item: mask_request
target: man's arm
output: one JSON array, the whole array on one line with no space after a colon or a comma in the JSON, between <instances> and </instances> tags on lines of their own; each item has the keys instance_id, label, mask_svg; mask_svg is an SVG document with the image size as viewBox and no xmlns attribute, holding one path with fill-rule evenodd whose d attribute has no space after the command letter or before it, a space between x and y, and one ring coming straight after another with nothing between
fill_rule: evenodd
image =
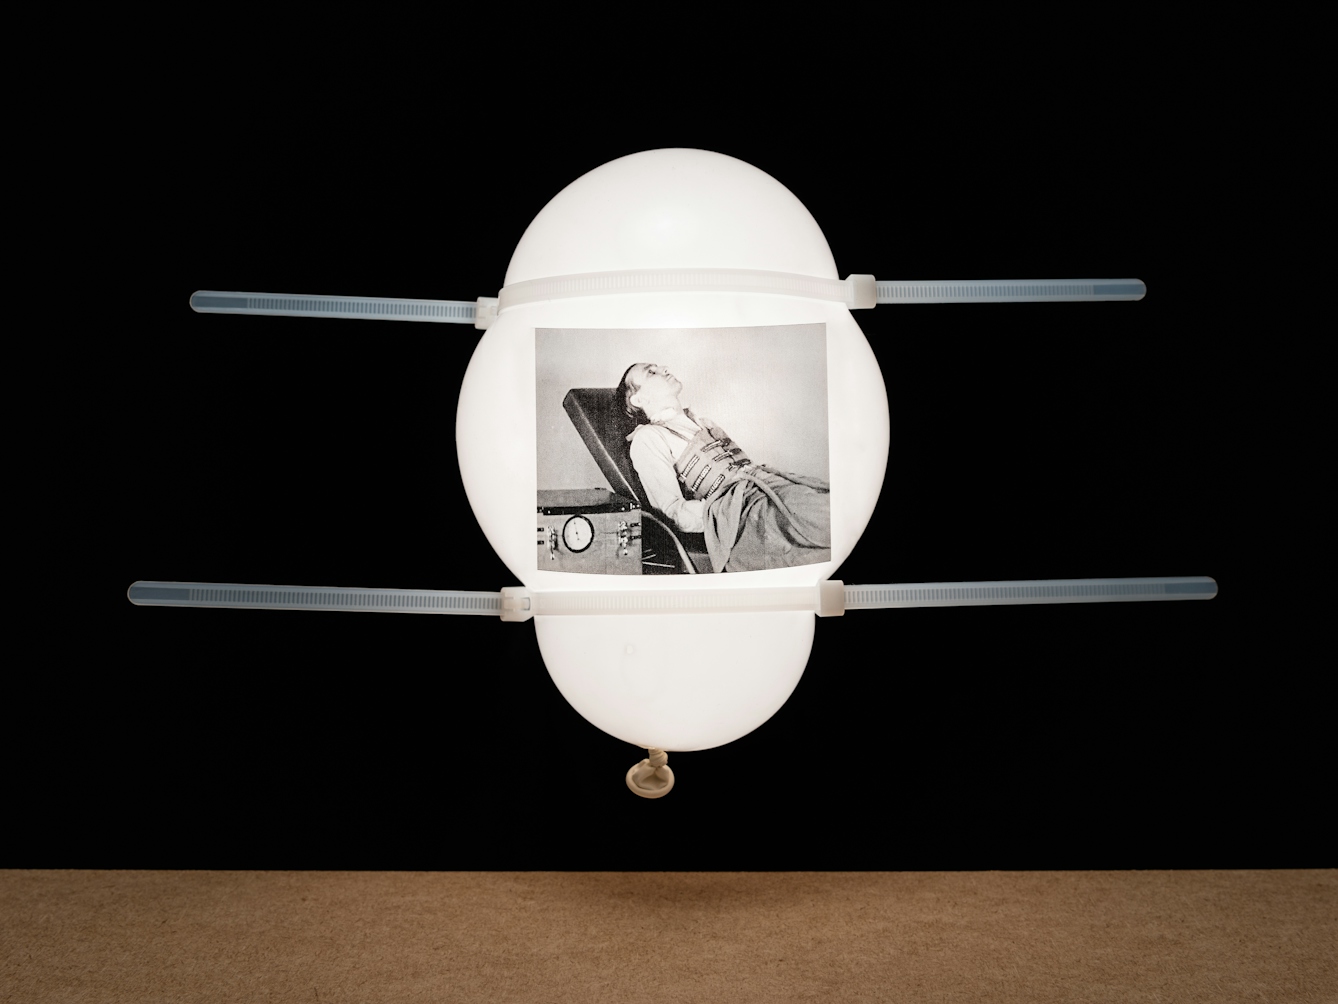
<instances>
[{"instance_id":1,"label":"man's arm","mask_svg":"<svg viewBox=\"0 0 1338 1004\"><path fill-rule=\"evenodd\" d=\"M647 493L649 503L672 520L684 532L702 532L704 528L704 514L705 502L701 500L685 500L674 467L674 457L666 440L669 434L647 428L636 435L630 446L630 458Z\"/></svg>"}]
</instances>

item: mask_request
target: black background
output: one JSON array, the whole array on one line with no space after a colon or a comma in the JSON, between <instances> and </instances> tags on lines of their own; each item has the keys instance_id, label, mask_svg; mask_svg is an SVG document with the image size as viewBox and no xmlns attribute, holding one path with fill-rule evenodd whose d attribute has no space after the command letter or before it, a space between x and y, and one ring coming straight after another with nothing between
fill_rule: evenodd
<instances>
[{"instance_id":1,"label":"black background","mask_svg":"<svg viewBox=\"0 0 1338 1004\"><path fill-rule=\"evenodd\" d=\"M70 323L55 359L79 374L68 449L47 463L37 517L62 519L31 579L73 600L24 608L44 642L24 657L6 714L10 793L0 866L51 867L526 869L928 869L1315 866L1333 863L1316 821L1332 756L1322 738L1321 656L1298 645L1306 607L1285 616L1268 578L1290 573L1286 498L1263 500L1271 466L1257 410L1266 368L1246 348L1255 333L1217 273L1225 250L1208 150L1217 137L1196 79L1145 38L1108 25L1109 48L982 59L887 39L719 39L664 57L635 47L519 49L469 24L444 48L409 28L381 46L350 31L332 60L311 57L329 38L288 33L276 47L191 44L121 93L100 262L115 308ZM488 589L514 583L474 523L455 464L453 421L459 386L478 333L469 326L194 315L186 303L196 288L466 299L495 294L526 224L564 185L618 155L671 145L715 149L765 169L804 202L826 234L840 270L894 278L1140 277L1150 290L1141 303L886 306L856 315L883 367L893 435L884 493L865 536L835 577L854 582L1211 574L1222 592L1210 602L894 611L820 620L811 662L788 704L755 733L719 749L672 756L678 786L662 801L635 799L621 777L644 753L598 731L562 700L540 661L532 626L469 618L134 608L124 594L133 579Z\"/></svg>"}]
</instances>

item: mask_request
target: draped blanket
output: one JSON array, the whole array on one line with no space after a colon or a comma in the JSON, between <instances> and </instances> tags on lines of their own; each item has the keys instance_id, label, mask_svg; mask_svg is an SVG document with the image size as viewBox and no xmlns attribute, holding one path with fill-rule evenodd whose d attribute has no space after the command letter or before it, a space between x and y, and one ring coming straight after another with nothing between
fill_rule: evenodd
<instances>
[{"instance_id":1,"label":"draped blanket","mask_svg":"<svg viewBox=\"0 0 1338 1004\"><path fill-rule=\"evenodd\" d=\"M704 516L706 546L715 572L747 571L830 561L830 513L828 484L820 479L779 471L758 464L727 488L723 494L709 503Z\"/></svg>"}]
</instances>

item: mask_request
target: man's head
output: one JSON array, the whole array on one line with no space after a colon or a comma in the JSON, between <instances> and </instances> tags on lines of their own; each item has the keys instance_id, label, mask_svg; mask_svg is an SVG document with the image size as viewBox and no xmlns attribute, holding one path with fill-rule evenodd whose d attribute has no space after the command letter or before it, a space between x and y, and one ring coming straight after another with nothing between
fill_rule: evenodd
<instances>
[{"instance_id":1,"label":"man's head","mask_svg":"<svg viewBox=\"0 0 1338 1004\"><path fill-rule=\"evenodd\" d=\"M616 396L628 416L641 424L649 423L649 416L670 407L678 407L678 397L683 385L666 367L659 364L635 363L626 370L619 385Z\"/></svg>"}]
</instances>

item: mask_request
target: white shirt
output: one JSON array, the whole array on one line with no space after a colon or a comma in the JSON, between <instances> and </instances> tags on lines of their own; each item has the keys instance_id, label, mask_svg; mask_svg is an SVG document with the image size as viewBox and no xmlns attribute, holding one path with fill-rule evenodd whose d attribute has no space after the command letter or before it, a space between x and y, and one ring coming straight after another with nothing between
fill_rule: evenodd
<instances>
[{"instance_id":1,"label":"white shirt","mask_svg":"<svg viewBox=\"0 0 1338 1004\"><path fill-rule=\"evenodd\" d=\"M629 452L631 461L646 491L650 505L672 519L678 528L686 532L703 532L705 500L689 500L684 498L675 468L675 461L690 444L661 426L666 426L682 433L690 441L702 427L683 413L669 409L648 417L661 424L640 426L632 439Z\"/></svg>"}]
</instances>

